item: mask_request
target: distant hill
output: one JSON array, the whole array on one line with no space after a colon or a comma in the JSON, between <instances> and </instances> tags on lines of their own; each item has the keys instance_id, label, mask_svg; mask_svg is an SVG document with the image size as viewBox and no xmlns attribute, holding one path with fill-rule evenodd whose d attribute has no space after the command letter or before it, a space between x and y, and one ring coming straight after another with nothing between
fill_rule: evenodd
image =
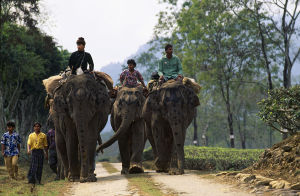
<instances>
[{"instance_id":1,"label":"distant hill","mask_svg":"<svg viewBox=\"0 0 300 196\"><path fill-rule=\"evenodd\" d=\"M152 46L154 44L151 44L147 43L139 47L137 51L133 54L129 56L121 62L113 62L109 64L102 67L101 70L101 71L106 73L110 75L112 78L114 82L114 86L116 84L119 79L120 74L122 71L122 65L126 65L127 67L127 60L133 58L137 57L138 56L144 52L148 51ZM160 52L158 52L154 55L157 56L159 59L161 56ZM143 71L142 69L141 71Z\"/></svg>"}]
</instances>

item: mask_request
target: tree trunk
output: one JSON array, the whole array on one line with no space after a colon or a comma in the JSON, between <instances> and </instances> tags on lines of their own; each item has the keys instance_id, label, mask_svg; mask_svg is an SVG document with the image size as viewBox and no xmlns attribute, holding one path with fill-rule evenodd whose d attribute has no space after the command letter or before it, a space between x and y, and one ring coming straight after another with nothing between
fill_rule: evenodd
<instances>
[{"instance_id":1,"label":"tree trunk","mask_svg":"<svg viewBox=\"0 0 300 196\"><path fill-rule=\"evenodd\" d=\"M265 44L265 38L263 34L263 31L261 25L260 19L258 15L258 9L257 12L257 20L259 31L259 33L261 41L261 48L263 55L265 63L266 71L267 71L268 81L269 90L272 90L273 89L272 78L270 68L270 60L269 62L265 46L266 42Z\"/></svg>"},{"instance_id":2,"label":"tree trunk","mask_svg":"<svg viewBox=\"0 0 300 196\"><path fill-rule=\"evenodd\" d=\"M204 129L203 128L202 139L202 145L204 146L208 146L208 142L207 131L209 126L209 122L207 122L207 123Z\"/></svg>"},{"instance_id":3,"label":"tree trunk","mask_svg":"<svg viewBox=\"0 0 300 196\"><path fill-rule=\"evenodd\" d=\"M233 121L232 114L230 110L230 109L229 107L228 116L228 120L227 118L228 122L230 137L230 146L231 148L235 148L235 140L234 136ZM230 107L230 106L231 105L227 106Z\"/></svg>"},{"instance_id":4,"label":"tree trunk","mask_svg":"<svg viewBox=\"0 0 300 196\"><path fill-rule=\"evenodd\" d=\"M247 130L246 132L247 118L246 120L247 116L247 112L248 111L244 110L243 117L243 135L241 140L242 142L242 148L245 149L246 149L246 136Z\"/></svg>"},{"instance_id":5,"label":"tree trunk","mask_svg":"<svg viewBox=\"0 0 300 196\"><path fill-rule=\"evenodd\" d=\"M197 130L198 126L197 121L197 116L198 114L197 109L195 115L193 122L194 130L194 134L193 143L195 146L199 146L198 135Z\"/></svg>"},{"instance_id":6,"label":"tree trunk","mask_svg":"<svg viewBox=\"0 0 300 196\"><path fill-rule=\"evenodd\" d=\"M0 133L4 131L5 130L6 130L5 122L5 118L4 105L4 100L2 88L0 85L0 127L1 131Z\"/></svg>"}]
</instances>

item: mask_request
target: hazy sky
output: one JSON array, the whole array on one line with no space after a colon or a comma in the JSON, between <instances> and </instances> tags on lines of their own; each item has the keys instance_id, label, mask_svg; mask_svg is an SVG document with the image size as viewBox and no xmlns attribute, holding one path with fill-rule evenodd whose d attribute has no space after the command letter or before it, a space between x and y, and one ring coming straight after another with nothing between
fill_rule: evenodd
<instances>
[{"instance_id":1,"label":"hazy sky","mask_svg":"<svg viewBox=\"0 0 300 196\"><path fill-rule=\"evenodd\" d=\"M42 9L48 13L46 16L47 22L41 26L44 31L53 36L60 45L72 52L76 50L76 39L81 36L84 37L87 43L86 47L86 51L91 53L97 70L101 67L111 62L123 61L127 57L137 51L138 47L150 40L153 35L153 29L157 21L156 15L161 8L158 4L158 0L75 0L42 0Z\"/></svg>"}]
</instances>

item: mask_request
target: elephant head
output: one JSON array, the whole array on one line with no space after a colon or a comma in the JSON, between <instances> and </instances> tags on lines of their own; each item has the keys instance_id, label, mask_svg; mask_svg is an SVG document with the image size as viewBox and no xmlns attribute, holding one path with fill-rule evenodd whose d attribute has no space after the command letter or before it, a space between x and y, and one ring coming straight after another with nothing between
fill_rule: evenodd
<instances>
[{"instance_id":1,"label":"elephant head","mask_svg":"<svg viewBox=\"0 0 300 196\"><path fill-rule=\"evenodd\" d=\"M113 129L116 131L114 135L109 140L98 147L97 152L112 145L118 138L121 135L126 132L130 126L133 122L139 120L137 119L141 119L142 113L142 109L145 99L144 95L143 94L143 90L141 87L133 88L122 87L122 89L118 92L117 97L113 105L111 115L111 121Z\"/></svg>"}]
</instances>

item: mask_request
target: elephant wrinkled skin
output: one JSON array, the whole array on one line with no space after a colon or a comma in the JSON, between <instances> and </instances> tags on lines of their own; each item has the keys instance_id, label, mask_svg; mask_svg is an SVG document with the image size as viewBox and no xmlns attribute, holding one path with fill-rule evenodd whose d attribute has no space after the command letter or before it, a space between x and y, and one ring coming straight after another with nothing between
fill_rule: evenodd
<instances>
[{"instance_id":1,"label":"elephant wrinkled skin","mask_svg":"<svg viewBox=\"0 0 300 196\"><path fill-rule=\"evenodd\" d=\"M146 129L147 137L151 143L155 160L155 164L157 168L157 172L169 172L169 174L184 174L184 145L186 133L186 130L192 121L196 113L196 107L200 104L197 96L192 89L188 88L180 82L174 81L169 82L165 83L157 90L152 91L147 98L144 105L142 115L146 122Z\"/></svg>"},{"instance_id":2,"label":"elephant wrinkled skin","mask_svg":"<svg viewBox=\"0 0 300 196\"><path fill-rule=\"evenodd\" d=\"M141 118L143 105L145 101L141 87L133 88L122 87L122 89L118 92L117 97L113 105L111 113L111 125L114 131L116 132L112 138L103 144L98 147L97 152L109 146L118 140L119 148L121 157L122 165L122 174L133 173L140 173L144 171L142 167L142 155L145 143L145 128L145 121Z\"/></svg>"},{"instance_id":3,"label":"elephant wrinkled skin","mask_svg":"<svg viewBox=\"0 0 300 196\"><path fill-rule=\"evenodd\" d=\"M93 166L95 160L96 146L99 133L104 127L107 121L111 106L109 96L105 85L101 82L97 82L91 74L83 74L81 75L71 75L64 84L57 88L52 92L47 92L53 95L53 102L50 106L50 114L52 119L53 119L56 131L56 144L58 154L62 161L64 167L68 172L68 177L71 182L79 178L80 178L80 182L97 181L94 175Z\"/></svg>"}]
</instances>

